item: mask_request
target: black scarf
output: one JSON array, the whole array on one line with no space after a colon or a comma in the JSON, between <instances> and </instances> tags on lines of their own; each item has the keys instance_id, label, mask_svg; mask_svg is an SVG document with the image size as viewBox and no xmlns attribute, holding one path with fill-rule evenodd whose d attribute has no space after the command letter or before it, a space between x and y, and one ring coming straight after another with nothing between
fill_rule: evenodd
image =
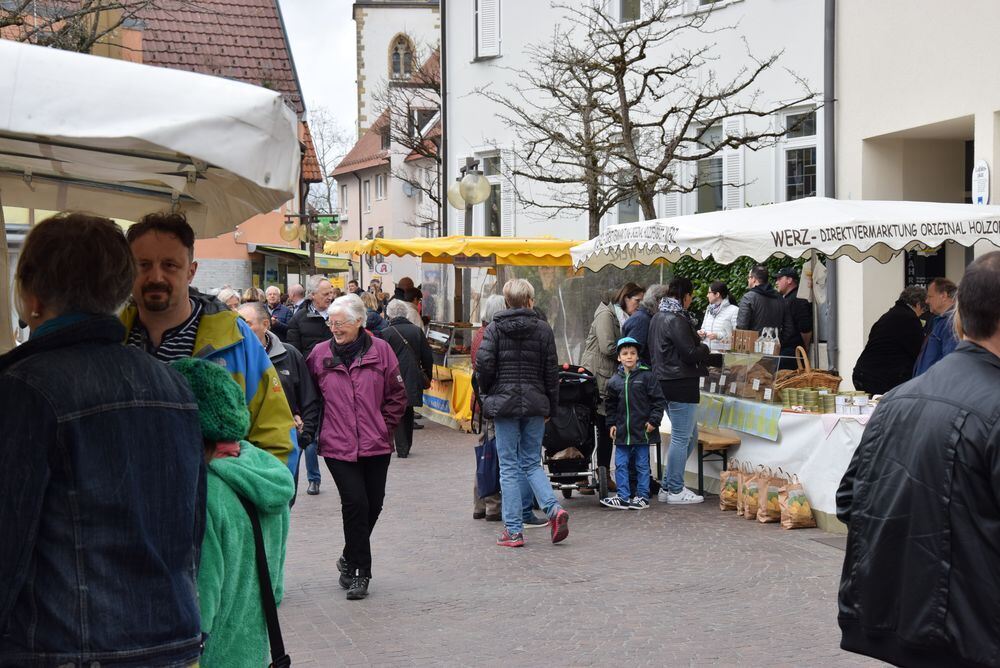
<instances>
[{"instance_id":1,"label":"black scarf","mask_svg":"<svg viewBox=\"0 0 1000 668\"><path fill-rule=\"evenodd\" d=\"M354 341L341 345L332 340L334 354L342 364L349 368L353 362L360 354L365 345L368 334L363 330L359 330L359 334Z\"/></svg>"}]
</instances>

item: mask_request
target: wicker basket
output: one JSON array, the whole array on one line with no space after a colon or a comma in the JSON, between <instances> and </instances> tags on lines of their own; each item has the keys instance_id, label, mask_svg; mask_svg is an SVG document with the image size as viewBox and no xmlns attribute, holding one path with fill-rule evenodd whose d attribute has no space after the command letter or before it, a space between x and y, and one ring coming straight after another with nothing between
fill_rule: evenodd
<instances>
[{"instance_id":1,"label":"wicker basket","mask_svg":"<svg viewBox=\"0 0 1000 668\"><path fill-rule=\"evenodd\" d=\"M797 370L778 378L774 384L774 389L780 392L787 388L818 388L827 389L835 393L839 390L841 378L826 371L820 370L813 370L808 359L807 351L799 345L795 351Z\"/></svg>"}]
</instances>

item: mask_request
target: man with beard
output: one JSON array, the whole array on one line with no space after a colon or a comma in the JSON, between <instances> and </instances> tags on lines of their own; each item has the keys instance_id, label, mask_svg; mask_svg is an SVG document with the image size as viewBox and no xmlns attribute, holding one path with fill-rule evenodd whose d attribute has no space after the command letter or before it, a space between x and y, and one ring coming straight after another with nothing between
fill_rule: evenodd
<instances>
[{"instance_id":1,"label":"man with beard","mask_svg":"<svg viewBox=\"0 0 1000 668\"><path fill-rule=\"evenodd\" d=\"M247 440L286 462L296 451L294 422L278 376L263 347L246 322L215 299L190 287L198 267L194 259L194 233L182 214L153 212L128 229L126 236L134 256L137 270L132 293L133 304L126 307L120 316L127 330L126 344L146 351L164 363L184 357L197 357L210 360L226 368L243 389L251 416L251 428Z\"/></svg>"}]
</instances>

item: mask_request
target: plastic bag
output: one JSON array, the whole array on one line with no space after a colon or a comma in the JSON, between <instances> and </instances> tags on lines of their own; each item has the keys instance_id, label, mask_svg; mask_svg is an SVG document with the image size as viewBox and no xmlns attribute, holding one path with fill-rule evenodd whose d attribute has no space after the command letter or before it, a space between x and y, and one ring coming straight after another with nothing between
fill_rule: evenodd
<instances>
[{"instance_id":1,"label":"plastic bag","mask_svg":"<svg viewBox=\"0 0 1000 668\"><path fill-rule=\"evenodd\" d=\"M811 528L817 526L811 507L803 487L797 476L793 474L779 493L780 519L782 527L786 529Z\"/></svg>"},{"instance_id":2,"label":"plastic bag","mask_svg":"<svg viewBox=\"0 0 1000 668\"><path fill-rule=\"evenodd\" d=\"M722 471L720 475L720 486L719 505L720 509L724 511L737 510L738 503L739 479L739 470L740 463L734 459L730 459L726 470Z\"/></svg>"}]
</instances>

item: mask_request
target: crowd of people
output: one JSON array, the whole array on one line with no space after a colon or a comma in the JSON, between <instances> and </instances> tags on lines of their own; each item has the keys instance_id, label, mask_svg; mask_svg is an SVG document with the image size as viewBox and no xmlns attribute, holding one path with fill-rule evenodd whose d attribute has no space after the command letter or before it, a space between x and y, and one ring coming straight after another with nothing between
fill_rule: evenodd
<instances>
[{"instance_id":1,"label":"crowd of people","mask_svg":"<svg viewBox=\"0 0 1000 668\"><path fill-rule=\"evenodd\" d=\"M197 272L192 229L181 214L149 214L124 232L112 220L71 212L35 224L26 239L15 272L15 302L31 338L0 358L0 389L9 402L0 419L7 446L0 450L0 582L0 665L267 665L269 619L282 596L284 554L301 456L305 451L310 494L319 493L319 457L323 458L341 496L345 548L336 562L348 600L366 598L371 580L371 535L383 506L390 454L406 457L411 449L414 411L431 374L430 353L419 314L421 294L410 279L401 280L391 299L375 280L363 294L353 280L343 296L322 275L290 288L286 298L276 286L205 294L191 287Z\"/></svg>"}]
</instances>

